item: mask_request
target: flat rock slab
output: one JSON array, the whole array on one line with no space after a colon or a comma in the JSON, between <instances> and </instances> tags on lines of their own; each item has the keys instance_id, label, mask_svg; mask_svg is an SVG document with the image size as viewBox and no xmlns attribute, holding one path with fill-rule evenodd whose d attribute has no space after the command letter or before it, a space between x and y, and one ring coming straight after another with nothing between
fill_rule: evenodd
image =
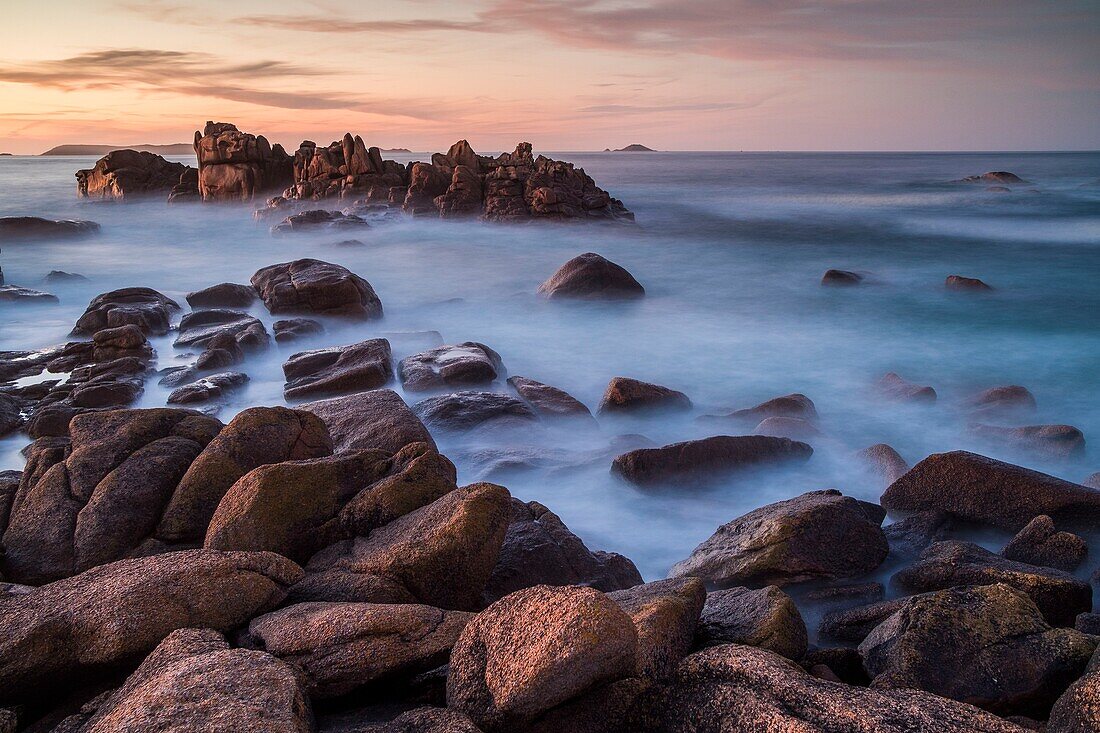
<instances>
[{"instance_id":1,"label":"flat rock slab","mask_svg":"<svg viewBox=\"0 0 1100 733\"><path fill-rule=\"evenodd\" d=\"M312 396L322 396L373 389L384 386L394 378L389 342L384 339L373 339L350 345L296 353L282 367L287 381L284 390L285 396L290 399Z\"/></svg>"},{"instance_id":2,"label":"flat rock slab","mask_svg":"<svg viewBox=\"0 0 1100 733\"><path fill-rule=\"evenodd\" d=\"M768 436L715 436L710 438L673 444L658 448L643 448L627 452L615 458L612 464L612 472L635 485L646 486L665 484L679 484L713 480L731 472L753 466L808 460L814 451L809 445L788 439Z\"/></svg>"},{"instance_id":3,"label":"flat rock slab","mask_svg":"<svg viewBox=\"0 0 1100 733\"><path fill-rule=\"evenodd\" d=\"M0 285L0 303L56 303L60 301L56 296L47 292L36 290L15 285Z\"/></svg>"},{"instance_id":4,"label":"flat rock slab","mask_svg":"<svg viewBox=\"0 0 1100 733\"><path fill-rule=\"evenodd\" d=\"M247 308L254 304L258 298L258 294L252 286L226 282L188 293L186 297L187 303L193 307L210 307Z\"/></svg>"}]
</instances>

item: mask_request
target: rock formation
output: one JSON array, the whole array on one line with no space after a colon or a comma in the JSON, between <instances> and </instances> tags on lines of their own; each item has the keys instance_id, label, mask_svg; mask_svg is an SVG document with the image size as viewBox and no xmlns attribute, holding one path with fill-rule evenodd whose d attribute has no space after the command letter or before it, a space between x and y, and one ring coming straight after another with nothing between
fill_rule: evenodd
<instances>
[{"instance_id":1,"label":"rock formation","mask_svg":"<svg viewBox=\"0 0 1100 733\"><path fill-rule=\"evenodd\" d=\"M264 193L284 189L292 180L292 160L279 144L273 146L263 137L241 132L233 124L207 122L203 131L195 133L194 146L198 162L198 191L203 201L249 201Z\"/></svg>"},{"instance_id":2,"label":"rock formation","mask_svg":"<svg viewBox=\"0 0 1100 733\"><path fill-rule=\"evenodd\" d=\"M180 163L170 162L154 153L123 149L113 151L96 161L94 168L76 171L78 196L82 198L123 200L152 195L163 195L190 181L189 171L195 170Z\"/></svg>"}]
</instances>

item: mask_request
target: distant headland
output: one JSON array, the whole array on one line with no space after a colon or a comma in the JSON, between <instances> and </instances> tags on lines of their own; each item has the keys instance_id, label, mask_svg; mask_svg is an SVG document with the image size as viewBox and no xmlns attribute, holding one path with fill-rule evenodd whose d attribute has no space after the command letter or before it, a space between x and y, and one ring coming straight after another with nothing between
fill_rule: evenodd
<instances>
[{"instance_id":1,"label":"distant headland","mask_svg":"<svg viewBox=\"0 0 1100 733\"><path fill-rule=\"evenodd\" d=\"M659 152L641 144L630 144L623 148L612 150L610 148L606 148L603 152Z\"/></svg>"},{"instance_id":2,"label":"distant headland","mask_svg":"<svg viewBox=\"0 0 1100 733\"><path fill-rule=\"evenodd\" d=\"M140 152L149 152L161 155L177 156L194 154L194 148L192 143L177 143L158 145L151 144L137 145L97 145L65 144L54 147L40 154L46 156L105 155L113 150L128 149Z\"/></svg>"}]
</instances>

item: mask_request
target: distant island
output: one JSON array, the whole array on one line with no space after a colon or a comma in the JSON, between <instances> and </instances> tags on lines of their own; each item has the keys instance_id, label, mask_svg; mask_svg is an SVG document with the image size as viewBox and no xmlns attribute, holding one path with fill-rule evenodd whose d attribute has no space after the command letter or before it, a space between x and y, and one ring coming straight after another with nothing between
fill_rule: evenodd
<instances>
[{"instance_id":1,"label":"distant island","mask_svg":"<svg viewBox=\"0 0 1100 733\"><path fill-rule=\"evenodd\" d=\"M115 150L129 149L141 152L150 152L160 155L178 156L194 154L194 148L192 143L175 143L177 144L155 145L150 144L136 145L83 145L75 144L59 145L40 154L44 156L63 156L94 155L101 156Z\"/></svg>"},{"instance_id":2,"label":"distant island","mask_svg":"<svg viewBox=\"0 0 1100 733\"><path fill-rule=\"evenodd\" d=\"M13 154L9 152L0 152L0 156L13 156Z\"/></svg>"},{"instance_id":3,"label":"distant island","mask_svg":"<svg viewBox=\"0 0 1100 733\"><path fill-rule=\"evenodd\" d=\"M381 149L381 152L392 153L411 153L412 151L406 148L388 148L386 149Z\"/></svg>"},{"instance_id":4,"label":"distant island","mask_svg":"<svg viewBox=\"0 0 1100 733\"><path fill-rule=\"evenodd\" d=\"M640 144L632 144L623 148L614 150L607 148L602 152L658 152L655 150Z\"/></svg>"}]
</instances>

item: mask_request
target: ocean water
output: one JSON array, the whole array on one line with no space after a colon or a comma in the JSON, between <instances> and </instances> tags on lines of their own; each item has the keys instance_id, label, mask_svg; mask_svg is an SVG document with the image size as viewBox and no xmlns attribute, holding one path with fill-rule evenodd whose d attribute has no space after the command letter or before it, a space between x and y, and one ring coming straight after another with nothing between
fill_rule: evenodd
<instances>
[{"instance_id":1,"label":"ocean water","mask_svg":"<svg viewBox=\"0 0 1100 733\"><path fill-rule=\"evenodd\" d=\"M122 286L153 286L184 305L186 292L224 281L245 282L261 266L307 256L342 264L370 281L385 305L384 320L355 324L331 321L325 335L249 357L239 368L251 375L249 386L231 395L218 416L225 421L249 405L283 404L281 363L293 352L401 332L438 331L447 343L480 340L500 352L508 372L562 387L594 409L610 377L623 374L685 391L696 405L690 414L602 420L594 430L555 428L504 435L436 436L466 482L489 476L522 498L550 506L593 549L615 550L633 558L647 579L662 577L716 527L758 506L814 489L831 487L876 501L883 487L851 454L874 443L889 442L912 464L933 452L967 448L1080 482L1100 465L1100 153L909 154L687 153L631 154L559 153L582 167L637 215L636 226L517 226L404 219L355 232L273 237L245 205L90 204L76 200L74 170L92 165L93 158L0 158L0 214L93 219L103 227L97 238L53 243L3 243L0 258L7 282L48 289L62 300L58 305L0 305L0 351L60 344L93 295ZM716 433L694 419L706 413L748 406L792 391L806 394L817 404L822 434L804 466L737 475L711 486L639 490L609 475L611 444L621 434L640 434L659 445ZM1084 456L1060 460L982 441L971 434L963 400L982 389L1003 384L1025 384L1036 396L1039 411L1021 424L1068 423L1081 429L1090 443ZM645 299L627 303L550 303L534 291L564 261L585 251L598 252L629 269L648 291ZM888 370L936 389L940 400L930 408L883 402L873 385ZM1034 183L1003 194L945 182L991 170L1009 170ZM874 282L859 288L823 289L820 275L833 267L868 272ZM946 292L943 279L950 274L980 277L996 289L981 295ZM541 467L489 473L486 457L536 455ZM0 440L0 469L21 468L22 435ZM155 340L161 367L188 363L167 337ZM81 273L88 282L40 286L50 269ZM163 406L168 391L151 378L138 406ZM415 336L393 339L396 357L415 351ZM259 305L252 311L270 327L274 319ZM365 243L360 247L333 246L351 236ZM980 538L996 550L1005 537ZM1097 566L1098 550L1080 574Z\"/></svg>"}]
</instances>

